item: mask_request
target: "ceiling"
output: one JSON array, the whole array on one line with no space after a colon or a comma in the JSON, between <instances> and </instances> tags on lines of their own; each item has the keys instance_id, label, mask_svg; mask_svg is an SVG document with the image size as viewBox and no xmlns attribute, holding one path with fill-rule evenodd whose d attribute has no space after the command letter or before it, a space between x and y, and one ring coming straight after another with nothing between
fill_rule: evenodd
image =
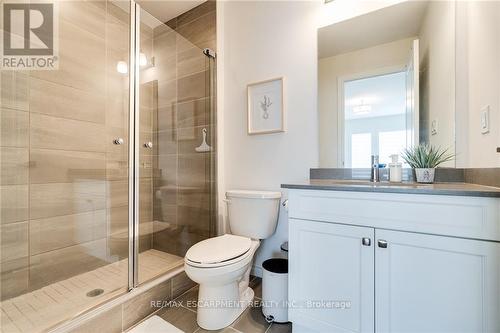
<instances>
[{"instance_id":1,"label":"ceiling","mask_svg":"<svg viewBox=\"0 0 500 333\"><path fill-rule=\"evenodd\" d=\"M428 1L405 1L392 6L387 7L337 23L322 28L318 30L318 57L323 58L345 53L410 37L418 36L428 3Z\"/></svg>"}]
</instances>

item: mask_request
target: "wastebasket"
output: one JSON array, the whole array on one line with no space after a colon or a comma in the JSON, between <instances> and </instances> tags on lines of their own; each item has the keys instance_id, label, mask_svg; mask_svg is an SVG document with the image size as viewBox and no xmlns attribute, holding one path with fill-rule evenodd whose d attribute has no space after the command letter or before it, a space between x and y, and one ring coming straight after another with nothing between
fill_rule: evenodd
<instances>
[{"instance_id":1,"label":"wastebasket","mask_svg":"<svg viewBox=\"0 0 500 333\"><path fill-rule=\"evenodd\" d=\"M288 320L288 260L281 258L273 258L264 261L262 265L263 269L262 290L262 312L268 322L286 323Z\"/></svg>"}]
</instances>

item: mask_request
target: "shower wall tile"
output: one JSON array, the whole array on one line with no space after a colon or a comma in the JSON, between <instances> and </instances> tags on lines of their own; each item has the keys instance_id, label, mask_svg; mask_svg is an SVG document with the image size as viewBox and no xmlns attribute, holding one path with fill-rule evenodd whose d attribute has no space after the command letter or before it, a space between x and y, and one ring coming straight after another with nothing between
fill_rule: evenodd
<instances>
[{"instance_id":1,"label":"shower wall tile","mask_svg":"<svg viewBox=\"0 0 500 333\"><path fill-rule=\"evenodd\" d=\"M31 144L32 148L40 148L57 149L79 151L105 152L105 129L104 125L43 115L32 113L30 119L30 130Z\"/></svg>"},{"instance_id":2,"label":"shower wall tile","mask_svg":"<svg viewBox=\"0 0 500 333\"><path fill-rule=\"evenodd\" d=\"M195 188L197 189L182 190L182 188L179 189L177 197L177 204L185 208L191 208L202 209L208 211L210 204L210 188L207 184L205 187Z\"/></svg>"},{"instance_id":3,"label":"shower wall tile","mask_svg":"<svg viewBox=\"0 0 500 333\"><path fill-rule=\"evenodd\" d=\"M2 108L0 110L0 146L7 147L28 147L29 141L29 113L27 112L14 110L10 109Z\"/></svg>"},{"instance_id":4,"label":"shower wall tile","mask_svg":"<svg viewBox=\"0 0 500 333\"><path fill-rule=\"evenodd\" d=\"M30 220L30 254L33 255L64 248L69 246L105 238L107 230L106 223L106 209L84 213L54 217L44 219Z\"/></svg>"},{"instance_id":5,"label":"shower wall tile","mask_svg":"<svg viewBox=\"0 0 500 333\"><path fill-rule=\"evenodd\" d=\"M30 290L38 289L49 284L95 269L106 264L107 256L107 250L106 239L80 244L52 251L37 255L31 256L30 261Z\"/></svg>"},{"instance_id":6,"label":"shower wall tile","mask_svg":"<svg viewBox=\"0 0 500 333\"><path fill-rule=\"evenodd\" d=\"M152 179L141 179L139 183L139 223L151 222L153 219L153 192Z\"/></svg>"},{"instance_id":7,"label":"shower wall tile","mask_svg":"<svg viewBox=\"0 0 500 333\"><path fill-rule=\"evenodd\" d=\"M107 199L106 203L108 208L117 207L128 206L128 184L129 186L128 180L118 180L114 181L107 181Z\"/></svg>"},{"instance_id":8,"label":"shower wall tile","mask_svg":"<svg viewBox=\"0 0 500 333\"><path fill-rule=\"evenodd\" d=\"M163 81L159 80L158 85L158 108L166 107L170 107L174 106L177 100L177 81L175 80L167 81Z\"/></svg>"},{"instance_id":9,"label":"shower wall tile","mask_svg":"<svg viewBox=\"0 0 500 333\"><path fill-rule=\"evenodd\" d=\"M127 13L126 13L120 8L108 1L107 0L107 4L106 30L106 34L107 50L120 50L128 52L129 40L129 18Z\"/></svg>"},{"instance_id":10,"label":"shower wall tile","mask_svg":"<svg viewBox=\"0 0 500 333\"><path fill-rule=\"evenodd\" d=\"M153 99L154 94L153 89L155 85L154 82L150 81L149 82L141 83L139 86L139 104L141 108L140 116L143 117L142 113L144 113L145 109L147 109L151 110L154 102Z\"/></svg>"},{"instance_id":11,"label":"shower wall tile","mask_svg":"<svg viewBox=\"0 0 500 333\"><path fill-rule=\"evenodd\" d=\"M178 51L182 52L188 44L184 43L179 43L180 40L184 39L188 41L198 47L202 49L206 47L206 42L214 39L216 32L216 27L214 23L216 19L216 11L211 11L206 14L190 22L183 25L178 26L176 30L182 37L178 37Z\"/></svg>"},{"instance_id":12,"label":"shower wall tile","mask_svg":"<svg viewBox=\"0 0 500 333\"><path fill-rule=\"evenodd\" d=\"M177 55L177 73L178 77L181 77L196 73L201 72L206 70L206 64L207 60L206 56L202 53L200 49L196 47L193 47L181 52Z\"/></svg>"},{"instance_id":13,"label":"shower wall tile","mask_svg":"<svg viewBox=\"0 0 500 333\"><path fill-rule=\"evenodd\" d=\"M16 259L11 261L1 262L0 264L1 284L0 282L1 293L0 300L8 299L25 293L28 289L29 267L29 262L27 257Z\"/></svg>"},{"instance_id":14,"label":"shower wall tile","mask_svg":"<svg viewBox=\"0 0 500 333\"><path fill-rule=\"evenodd\" d=\"M30 174L30 180L32 184L39 183L60 183L86 181L105 180L105 153L97 153L74 151L43 149L32 149L30 156L31 165Z\"/></svg>"},{"instance_id":15,"label":"shower wall tile","mask_svg":"<svg viewBox=\"0 0 500 333\"><path fill-rule=\"evenodd\" d=\"M128 64L129 60L128 52L126 51L110 49L107 53L105 64L106 72L106 93L108 97L113 98L122 98L128 95L128 73L121 73L117 71L117 66L118 62L122 61Z\"/></svg>"},{"instance_id":16,"label":"shower wall tile","mask_svg":"<svg viewBox=\"0 0 500 333\"><path fill-rule=\"evenodd\" d=\"M176 108L177 112L177 122L178 128L195 127L197 126L208 125L210 124L210 107L208 98L201 98L203 99L194 100L182 103L177 104Z\"/></svg>"},{"instance_id":17,"label":"shower wall tile","mask_svg":"<svg viewBox=\"0 0 500 333\"><path fill-rule=\"evenodd\" d=\"M106 101L106 124L108 128L115 128L128 129L129 112L128 105L128 94L121 94L121 97L107 96Z\"/></svg>"},{"instance_id":18,"label":"shower wall tile","mask_svg":"<svg viewBox=\"0 0 500 333\"><path fill-rule=\"evenodd\" d=\"M5 108L27 111L29 110L29 77L27 73L20 71L0 71L0 85L1 89L0 96L0 105Z\"/></svg>"},{"instance_id":19,"label":"shower wall tile","mask_svg":"<svg viewBox=\"0 0 500 333\"><path fill-rule=\"evenodd\" d=\"M209 237L210 225L210 211L207 209L191 207L187 207L178 205L177 212L177 224L184 227L189 236L194 236L190 234L193 234L205 238ZM183 242L187 240L187 237L182 237Z\"/></svg>"},{"instance_id":20,"label":"shower wall tile","mask_svg":"<svg viewBox=\"0 0 500 333\"><path fill-rule=\"evenodd\" d=\"M162 130L156 133L158 142L158 153L159 155L163 155L176 154L177 152L177 132L174 130Z\"/></svg>"},{"instance_id":21,"label":"shower wall tile","mask_svg":"<svg viewBox=\"0 0 500 333\"><path fill-rule=\"evenodd\" d=\"M105 11L106 1L98 1L94 0L92 1L64 1L60 3L59 14L60 12L60 19L64 20L71 23L80 28L101 38L104 38L105 34L105 18L106 20Z\"/></svg>"},{"instance_id":22,"label":"shower wall tile","mask_svg":"<svg viewBox=\"0 0 500 333\"><path fill-rule=\"evenodd\" d=\"M28 149L24 148L19 148L1 147L0 150L1 159L0 162L0 185L5 185L28 184L28 178L29 158Z\"/></svg>"},{"instance_id":23,"label":"shower wall tile","mask_svg":"<svg viewBox=\"0 0 500 333\"><path fill-rule=\"evenodd\" d=\"M128 206L121 206L119 207L114 207L107 209L107 217L110 235L116 235L121 234L128 231Z\"/></svg>"},{"instance_id":24,"label":"shower wall tile","mask_svg":"<svg viewBox=\"0 0 500 333\"><path fill-rule=\"evenodd\" d=\"M209 0L194 8L193 9L178 16L176 21L177 27L179 27L187 23L189 23L207 14L216 10L216 1L214 0Z\"/></svg>"},{"instance_id":25,"label":"shower wall tile","mask_svg":"<svg viewBox=\"0 0 500 333\"><path fill-rule=\"evenodd\" d=\"M105 91L106 73L105 69L106 47L104 39L100 37L88 32L65 20L60 20L59 25L59 53L60 59L58 71L34 71L29 74L33 77L72 87L83 90L101 93Z\"/></svg>"},{"instance_id":26,"label":"shower wall tile","mask_svg":"<svg viewBox=\"0 0 500 333\"><path fill-rule=\"evenodd\" d=\"M170 131L175 130L177 121L176 116L176 107L170 106L164 106L166 107L159 108L156 112L156 114L153 119L153 128L159 131L170 130Z\"/></svg>"},{"instance_id":27,"label":"shower wall tile","mask_svg":"<svg viewBox=\"0 0 500 333\"><path fill-rule=\"evenodd\" d=\"M169 29L155 36L153 41L155 60L158 58L171 58L176 56L176 49L177 33L170 29Z\"/></svg>"},{"instance_id":28,"label":"shower wall tile","mask_svg":"<svg viewBox=\"0 0 500 333\"><path fill-rule=\"evenodd\" d=\"M158 163L160 167L160 181L159 186L163 186L161 196L166 199L175 195L176 186L177 182L177 160L178 156L174 154L169 154L165 155L158 155Z\"/></svg>"},{"instance_id":29,"label":"shower wall tile","mask_svg":"<svg viewBox=\"0 0 500 333\"><path fill-rule=\"evenodd\" d=\"M0 258L1 262L22 258L28 256L28 221L23 221L25 222L20 222L1 225L1 243L0 241L1 254Z\"/></svg>"},{"instance_id":30,"label":"shower wall tile","mask_svg":"<svg viewBox=\"0 0 500 333\"><path fill-rule=\"evenodd\" d=\"M106 191L105 182L92 182L65 183L37 184L32 184L30 188L30 218L35 219L74 214L84 212L94 211L104 209L106 205Z\"/></svg>"},{"instance_id":31,"label":"shower wall tile","mask_svg":"<svg viewBox=\"0 0 500 333\"><path fill-rule=\"evenodd\" d=\"M209 76L208 71L203 71L198 73L183 77L178 79L177 92L177 98L180 103L199 99L204 98L207 94L207 89L206 80Z\"/></svg>"},{"instance_id":32,"label":"shower wall tile","mask_svg":"<svg viewBox=\"0 0 500 333\"><path fill-rule=\"evenodd\" d=\"M30 112L40 113L53 116L78 120L93 122L103 124L105 120L105 97L102 93L90 92L59 84L48 81L32 78L30 81Z\"/></svg>"},{"instance_id":33,"label":"shower wall tile","mask_svg":"<svg viewBox=\"0 0 500 333\"><path fill-rule=\"evenodd\" d=\"M184 186L191 187L196 187L201 188L205 187L209 179L210 161L209 155L206 153L202 154L195 153L191 154L185 154L179 155L178 160L178 185L182 187Z\"/></svg>"},{"instance_id":34,"label":"shower wall tile","mask_svg":"<svg viewBox=\"0 0 500 333\"><path fill-rule=\"evenodd\" d=\"M106 178L110 181L127 179L128 175L128 159L114 159L114 156L111 154L106 154Z\"/></svg>"},{"instance_id":35,"label":"shower wall tile","mask_svg":"<svg viewBox=\"0 0 500 333\"><path fill-rule=\"evenodd\" d=\"M29 197L28 194L28 185L8 185L6 186L0 186L0 192L2 200L0 200L1 210L1 225L5 224L10 223L28 220L29 215L28 202Z\"/></svg>"},{"instance_id":36,"label":"shower wall tile","mask_svg":"<svg viewBox=\"0 0 500 333\"><path fill-rule=\"evenodd\" d=\"M163 81L168 81L176 79L177 75L178 75L177 70L177 60L174 52L174 55L169 57L165 56L155 56L155 64L156 74L159 79Z\"/></svg>"},{"instance_id":37,"label":"shower wall tile","mask_svg":"<svg viewBox=\"0 0 500 333\"><path fill-rule=\"evenodd\" d=\"M147 316L157 310L157 308L151 306L151 301L159 301L171 298L171 279L164 282L137 296L123 304L123 330L127 329Z\"/></svg>"}]
</instances>

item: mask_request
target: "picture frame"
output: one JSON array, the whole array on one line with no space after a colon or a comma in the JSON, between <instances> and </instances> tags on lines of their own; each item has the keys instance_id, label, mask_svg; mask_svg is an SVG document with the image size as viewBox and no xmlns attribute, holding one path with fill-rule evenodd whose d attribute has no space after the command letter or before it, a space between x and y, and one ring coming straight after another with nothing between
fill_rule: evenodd
<instances>
[{"instance_id":1,"label":"picture frame","mask_svg":"<svg viewBox=\"0 0 500 333\"><path fill-rule=\"evenodd\" d=\"M266 134L284 132L286 131L284 91L285 80L284 77L280 77L252 83L247 85L247 131L248 135Z\"/></svg>"}]
</instances>

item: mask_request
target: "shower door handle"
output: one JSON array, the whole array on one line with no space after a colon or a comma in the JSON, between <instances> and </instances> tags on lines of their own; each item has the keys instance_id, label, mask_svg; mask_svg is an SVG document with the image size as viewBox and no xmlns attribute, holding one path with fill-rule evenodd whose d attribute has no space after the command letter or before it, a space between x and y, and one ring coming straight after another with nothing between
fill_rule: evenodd
<instances>
[{"instance_id":1,"label":"shower door handle","mask_svg":"<svg viewBox=\"0 0 500 333\"><path fill-rule=\"evenodd\" d=\"M146 148L151 149L153 147L153 143L151 142L146 142L142 145Z\"/></svg>"},{"instance_id":2,"label":"shower door handle","mask_svg":"<svg viewBox=\"0 0 500 333\"><path fill-rule=\"evenodd\" d=\"M117 138L113 140L113 143L116 145L122 145L124 143L124 139L122 138Z\"/></svg>"}]
</instances>

